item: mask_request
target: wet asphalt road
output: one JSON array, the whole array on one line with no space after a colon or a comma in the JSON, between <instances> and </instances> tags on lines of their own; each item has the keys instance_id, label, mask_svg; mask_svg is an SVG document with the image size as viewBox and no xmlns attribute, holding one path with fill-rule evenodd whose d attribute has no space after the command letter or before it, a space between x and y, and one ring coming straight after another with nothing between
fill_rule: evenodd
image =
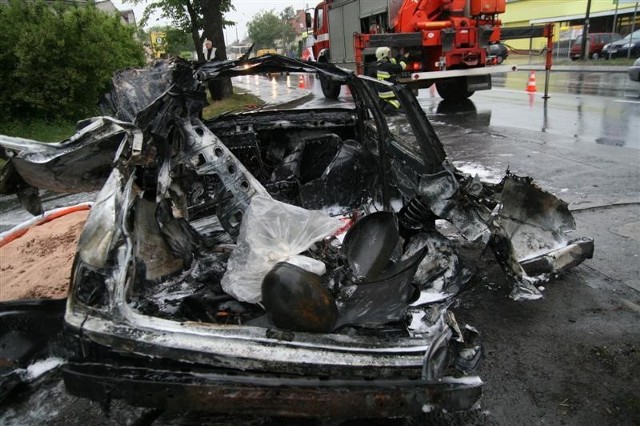
<instances>
[{"instance_id":1,"label":"wet asphalt road","mask_svg":"<svg viewBox=\"0 0 640 426\"><path fill-rule=\"evenodd\" d=\"M477 92L465 102L453 104L442 101L434 87L420 90L418 98L428 116L437 123L450 124L472 129L497 131L504 127L510 131L527 130L555 135L564 139L567 143L612 145L640 149L640 83L629 80L626 73L601 72L552 72L549 81L549 99L543 99L546 76L544 72L536 71L536 93L530 93L525 91L530 75L530 71L517 71L493 76L493 90ZM313 97L304 107L332 107L335 103L324 99L317 81L312 78L305 78L304 87L312 92ZM344 87L336 104L349 103L350 96ZM296 77L282 77L283 81L294 87L299 83Z\"/></svg>"},{"instance_id":2,"label":"wet asphalt road","mask_svg":"<svg viewBox=\"0 0 640 426\"><path fill-rule=\"evenodd\" d=\"M469 118L473 118L473 113L489 118L484 122L477 122L493 127L504 127L529 130L556 135L565 138L567 143L586 144L591 143L640 149L640 83L629 80L625 73L555 72L551 74L549 86L549 98L544 100L544 89L545 73L536 72L537 93L524 92L530 74L525 71L518 71L494 78L494 90L475 93L469 100L474 105L469 107ZM442 107L440 99L431 95L431 91L425 91L419 95L425 110L438 111L438 107ZM454 117L457 113L453 107L451 112Z\"/></svg>"}]
</instances>

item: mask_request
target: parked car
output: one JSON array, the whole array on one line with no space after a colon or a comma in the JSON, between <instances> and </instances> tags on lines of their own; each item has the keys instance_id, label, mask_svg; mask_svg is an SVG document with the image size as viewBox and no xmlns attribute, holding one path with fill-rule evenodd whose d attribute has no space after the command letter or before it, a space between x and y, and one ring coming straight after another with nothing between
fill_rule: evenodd
<instances>
[{"instance_id":1,"label":"parked car","mask_svg":"<svg viewBox=\"0 0 640 426\"><path fill-rule=\"evenodd\" d=\"M603 47L602 54L606 59L610 58L625 58L628 56L632 58L640 57L640 30L637 30L632 33Z\"/></svg>"},{"instance_id":2,"label":"parked car","mask_svg":"<svg viewBox=\"0 0 640 426\"><path fill-rule=\"evenodd\" d=\"M458 324L449 307L468 286L472 275L456 252L463 237L474 242L474 248L491 247L513 285L513 299L542 298L538 285L592 256L593 242L570 234L576 224L566 204L528 179L508 172L500 184L485 183L456 169L448 160L440 140L410 89L354 74L328 64L313 64L270 54L243 61L157 64L153 69L123 71L114 78L114 89L107 101L114 116L86 119L77 135L60 144L45 144L0 135L0 151L9 159L0 177L2 189L24 195L26 189L51 187L72 192L80 184L102 186L81 235L74 263L65 317L65 334L71 355L62 372L69 393L108 404L118 398L133 405L175 410L211 411L230 414L356 417L420 416L431 412L467 410L478 404L483 382L472 374L483 354L478 332L470 325ZM224 113L206 121L201 120L208 81L269 73L306 73L349 86L352 101L323 107L288 110L285 106ZM382 114L377 86L393 92L405 114L391 117ZM449 221L460 234L438 231L437 218Z\"/></svg>"},{"instance_id":3,"label":"parked car","mask_svg":"<svg viewBox=\"0 0 640 426\"><path fill-rule=\"evenodd\" d=\"M637 59L636 59L633 65L628 69L628 73L629 77L632 81L640 81L640 58L639 58Z\"/></svg>"},{"instance_id":4,"label":"parked car","mask_svg":"<svg viewBox=\"0 0 640 426\"><path fill-rule=\"evenodd\" d=\"M620 34L614 33L589 33L586 47L587 51L586 56L592 59L596 59L601 58L603 47L607 44L623 38ZM582 36L579 36L572 45L570 51L570 56L572 60L578 60L581 56L582 43L583 39Z\"/></svg>"},{"instance_id":5,"label":"parked car","mask_svg":"<svg viewBox=\"0 0 640 426\"><path fill-rule=\"evenodd\" d=\"M499 43L490 44L488 50L488 55L496 58L496 64L500 64L506 60L509 54L507 46L502 43L498 42Z\"/></svg>"}]
</instances>

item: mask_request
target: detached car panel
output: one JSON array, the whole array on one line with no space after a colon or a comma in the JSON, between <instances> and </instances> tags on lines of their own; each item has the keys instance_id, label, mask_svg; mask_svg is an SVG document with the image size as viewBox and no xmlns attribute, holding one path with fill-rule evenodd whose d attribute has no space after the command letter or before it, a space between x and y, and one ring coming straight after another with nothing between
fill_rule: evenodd
<instances>
[{"instance_id":1,"label":"detached car panel","mask_svg":"<svg viewBox=\"0 0 640 426\"><path fill-rule=\"evenodd\" d=\"M593 241L567 237L575 226L566 204L525 178L508 173L500 184L489 184L459 172L448 161L442 145L411 90L353 74L330 65L301 62L272 54L243 61L188 63L180 60L145 71L129 70L117 75L107 102L117 119L103 117L88 121L82 136L45 148L36 162L30 155L43 147L0 136L8 163L2 187L28 198L30 207L37 207L37 188L75 191L74 171L59 167L66 158L77 158L107 139L121 140L117 146L101 147L106 152L90 168L102 185L79 241L65 317L66 334L74 354L63 370L69 392L104 402L118 397L136 405L167 408L305 416L368 417L416 416L433 410L464 411L476 406L481 394L482 380L472 375L483 353L479 333L472 326L459 324L448 308L474 275L461 263L455 244L438 230L436 220L446 220L458 229L460 238L488 245L513 283L514 300L541 298L537 285L593 256ZM349 86L354 106L313 110L255 110L224 114L205 122L200 119L207 83L220 78L277 72L310 73ZM393 91L405 114L391 118L382 115L376 85ZM50 183L48 164L62 172ZM104 159L113 154L113 167Z\"/></svg>"}]
</instances>

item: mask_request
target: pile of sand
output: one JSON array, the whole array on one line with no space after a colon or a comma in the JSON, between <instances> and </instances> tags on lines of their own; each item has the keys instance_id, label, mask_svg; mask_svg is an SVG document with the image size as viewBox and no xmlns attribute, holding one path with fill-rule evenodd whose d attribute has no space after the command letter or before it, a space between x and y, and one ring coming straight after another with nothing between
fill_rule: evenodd
<instances>
[{"instance_id":1,"label":"pile of sand","mask_svg":"<svg viewBox=\"0 0 640 426\"><path fill-rule=\"evenodd\" d=\"M0 301L24 299L55 299L67 297L72 265L81 231L90 211L86 210L69 214L43 224L30 228L28 232L22 236L0 248Z\"/></svg>"}]
</instances>

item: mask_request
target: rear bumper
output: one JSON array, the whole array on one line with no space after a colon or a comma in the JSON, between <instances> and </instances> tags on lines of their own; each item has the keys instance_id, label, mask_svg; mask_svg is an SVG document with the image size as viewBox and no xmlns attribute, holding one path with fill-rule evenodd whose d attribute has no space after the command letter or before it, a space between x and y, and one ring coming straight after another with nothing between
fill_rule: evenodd
<instances>
[{"instance_id":1,"label":"rear bumper","mask_svg":"<svg viewBox=\"0 0 640 426\"><path fill-rule=\"evenodd\" d=\"M434 410L460 411L472 409L482 395L482 381L476 377L468 377L460 379L447 378L431 383L418 379L382 380L325 380L314 378L268 377L253 375L246 372L212 373L177 370L162 370L95 363L68 363L63 370L65 385L70 393L107 404L112 399L121 399L134 406L162 408L168 410L193 410L223 413L307 417L342 417L347 418L412 416Z\"/></svg>"},{"instance_id":2,"label":"rear bumper","mask_svg":"<svg viewBox=\"0 0 640 426\"><path fill-rule=\"evenodd\" d=\"M629 52L629 48L616 48L616 49L609 51L604 51L603 49L602 56L608 58L610 54L611 59L612 58L626 58L629 54L633 59L634 51L637 49L632 48L632 50L630 54Z\"/></svg>"}]
</instances>

